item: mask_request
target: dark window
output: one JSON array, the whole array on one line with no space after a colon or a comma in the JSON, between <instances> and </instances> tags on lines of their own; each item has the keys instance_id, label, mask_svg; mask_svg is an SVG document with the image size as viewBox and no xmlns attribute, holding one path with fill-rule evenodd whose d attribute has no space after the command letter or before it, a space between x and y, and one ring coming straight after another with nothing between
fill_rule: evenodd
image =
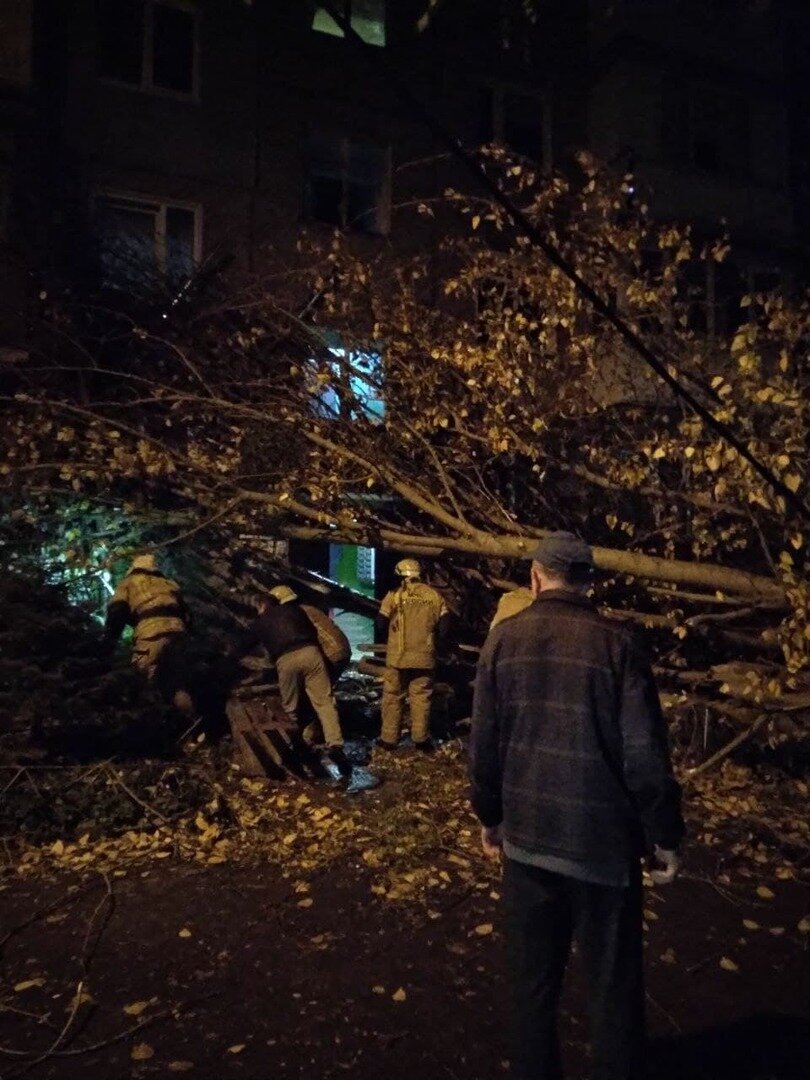
<instances>
[{"instance_id":1,"label":"dark window","mask_svg":"<svg viewBox=\"0 0 810 1080\"><path fill-rule=\"evenodd\" d=\"M548 167L546 141L546 101L540 93L499 86L486 88L483 97L484 111L482 133L482 141L500 143L515 154Z\"/></svg>"},{"instance_id":2,"label":"dark window","mask_svg":"<svg viewBox=\"0 0 810 1080\"><path fill-rule=\"evenodd\" d=\"M194 89L195 15L189 10L156 4L153 13L153 86L192 94Z\"/></svg>"},{"instance_id":3,"label":"dark window","mask_svg":"<svg viewBox=\"0 0 810 1080\"><path fill-rule=\"evenodd\" d=\"M145 6L143 0L100 0L98 16L98 74L136 85L141 85L143 70L144 38L144 20Z\"/></svg>"},{"instance_id":4,"label":"dark window","mask_svg":"<svg viewBox=\"0 0 810 1080\"><path fill-rule=\"evenodd\" d=\"M705 172L717 174L747 174L750 168L750 114L748 102L744 97L707 85L685 84L668 77L664 87L662 107L662 143L669 159Z\"/></svg>"},{"instance_id":5,"label":"dark window","mask_svg":"<svg viewBox=\"0 0 810 1080\"><path fill-rule=\"evenodd\" d=\"M387 230L388 206L387 182L388 178L388 156L385 150L372 144L324 133L316 133L311 136L308 149L306 208L308 216L313 220L340 227L347 227L370 233L381 233Z\"/></svg>"},{"instance_id":6,"label":"dark window","mask_svg":"<svg viewBox=\"0 0 810 1080\"><path fill-rule=\"evenodd\" d=\"M156 89L191 95L195 92L197 37L197 10L184 0L99 0L98 15L98 71L101 76L148 90Z\"/></svg>"},{"instance_id":7,"label":"dark window","mask_svg":"<svg viewBox=\"0 0 810 1080\"><path fill-rule=\"evenodd\" d=\"M95 226L99 248L102 282L105 286L143 293L166 287L175 288L189 279L195 267L197 224L197 213L194 209L124 197L104 195L96 200Z\"/></svg>"}]
</instances>

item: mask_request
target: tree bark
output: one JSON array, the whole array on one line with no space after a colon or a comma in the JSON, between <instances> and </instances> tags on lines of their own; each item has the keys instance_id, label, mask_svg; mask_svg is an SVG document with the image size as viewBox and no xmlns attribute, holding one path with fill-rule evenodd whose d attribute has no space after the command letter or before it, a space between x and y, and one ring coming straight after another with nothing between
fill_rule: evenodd
<instances>
[{"instance_id":1,"label":"tree bark","mask_svg":"<svg viewBox=\"0 0 810 1080\"><path fill-rule=\"evenodd\" d=\"M722 592L754 603L780 607L787 606L782 585L772 578L716 564L673 560L632 551L595 547L593 551L597 569L633 578L700 587L712 593ZM328 541L334 543L358 544L434 557L453 552L488 558L530 559L538 538L476 532L467 536L437 536L387 529L371 530L341 526L335 529L280 524L277 532L288 538Z\"/></svg>"}]
</instances>

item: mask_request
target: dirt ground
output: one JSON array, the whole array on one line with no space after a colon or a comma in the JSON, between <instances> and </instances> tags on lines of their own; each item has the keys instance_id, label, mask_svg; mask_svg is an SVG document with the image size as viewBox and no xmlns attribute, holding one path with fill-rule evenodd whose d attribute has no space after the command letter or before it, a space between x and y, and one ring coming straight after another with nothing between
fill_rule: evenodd
<instances>
[{"instance_id":1,"label":"dirt ground","mask_svg":"<svg viewBox=\"0 0 810 1080\"><path fill-rule=\"evenodd\" d=\"M348 842L344 853L305 876L285 876L284 860L204 865L167 856L128 870L6 875L0 883L0 1078L124 1080L185 1074L197 1080L319 1078L492 1080L508 1075L505 992L497 875L474 862L457 881L436 867L443 886L425 902L382 894L374 860ZM810 1076L810 1000L808 990L807 888L795 880L779 880L766 868L751 876L720 875L720 854L695 840L686 848L684 875L672 888L649 890L646 902L649 1020L652 1039L650 1076L664 1080L782 1080ZM573 962L562 1020L570 1077L587 1076L583 993ZM401 791L394 783L355 799L352 813L370 821L384 817ZM410 766L406 758L398 768L436 769L434 762Z\"/></svg>"}]
</instances>

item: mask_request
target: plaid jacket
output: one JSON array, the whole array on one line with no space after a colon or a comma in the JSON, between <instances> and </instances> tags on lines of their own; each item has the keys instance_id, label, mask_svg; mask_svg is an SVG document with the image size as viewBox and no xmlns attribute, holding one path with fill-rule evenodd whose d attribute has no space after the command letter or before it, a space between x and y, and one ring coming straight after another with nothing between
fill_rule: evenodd
<instances>
[{"instance_id":1,"label":"plaid jacket","mask_svg":"<svg viewBox=\"0 0 810 1080\"><path fill-rule=\"evenodd\" d=\"M625 625L601 616L587 599L566 590L544 591L527 609L501 623L489 634L479 660L475 686L470 753L473 809L485 826L502 824L505 840L522 849L588 863L623 856L633 859L656 844L668 850L676 847L683 833L679 788L672 775L665 726L651 669Z\"/></svg>"}]
</instances>

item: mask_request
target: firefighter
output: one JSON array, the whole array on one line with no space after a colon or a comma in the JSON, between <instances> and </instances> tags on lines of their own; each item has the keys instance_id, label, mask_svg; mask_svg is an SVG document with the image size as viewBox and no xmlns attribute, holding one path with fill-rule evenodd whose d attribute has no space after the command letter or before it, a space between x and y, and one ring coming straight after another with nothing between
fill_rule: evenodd
<instances>
[{"instance_id":1,"label":"firefighter","mask_svg":"<svg viewBox=\"0 0 810 1080\"><path fill-rule=\"evenodd\" d=\"M156 556L152 553L135 556L127 574L115 590L107 609L105 631L108 641L115 642L127 624L134 627L132 663L147 680L156 684L163 694L183 712L189 714L193 713L193 703L188 690L183 687L182 668L183 647L189 620L189 614L179 585L158 570Z\"/></svg>"},{"instance_id":2,"label":"firefighter","mask_svg":"<svg viewBox=\"0 0 810 1080\"><path fill-rule=\"evenodd\" d=\"M378 746L386 750L396 749L400 737L403 703L407 695L409 705L412 743L420 750L429 751L434 748L430 736L429 723L437 645L444 638L449 614L442 596L434 589L421 581L421 566L415 559L403 559L395 566L395 572L401 580L399 587L386 595L381 604L379 616L382 627L387 630L386 666L383 677L382 726Z\"/></svg>"},{"instance_id":3,"label":"firefighter","mask_svg":"<svg viewBox=\"0 0 810 1080\"><path fill-rule=\"evenodd\" d=\"M494 629L500 622L517 614L526 609L533 601L532 591L526 587L518 587L502 595L499 601L494 615L490 625L490 630Z\"/></svg>"},{"instance_id":4,"label":"firefighter","mask_svg":"<svg viewBox=\"0 0 810 1080\"><path fill-rule=\"evenodd\" d=\"M315 629L319 645L327 662L327 667L332 685L336 684L348 666L351 659L351 645L347 637L333 619L317 607L302 603L293 589L285 585L280 585L270 590L269 595L277 600L280 605L293 604L299 606L312 623Z\"/></svg>"}]
</instances>

